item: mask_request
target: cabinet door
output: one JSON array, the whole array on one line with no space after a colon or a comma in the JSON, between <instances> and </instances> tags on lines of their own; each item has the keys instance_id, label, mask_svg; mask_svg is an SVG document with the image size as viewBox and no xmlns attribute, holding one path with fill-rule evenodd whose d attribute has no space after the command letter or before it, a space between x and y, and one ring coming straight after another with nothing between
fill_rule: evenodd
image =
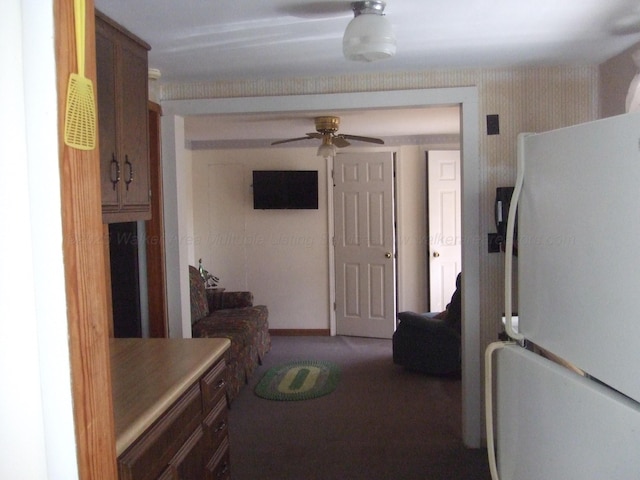
<instances>
[{"instance_id":1,"label":"cabinet door","mask_svg":"<svg viewBox=\"0 0 640 480\"><path fill-rule=\"evenodd\" d=\"M149 194L150 190L149 169L149 156L147 94L148 70L147 51L125 37L122 43L120 55L121 115L122 128L120 130L121 135L122 175L121 189L122 199L121 209L126 210L148 212L146 219L150 218Z\"/></svg>"},{"instance_id":2,"label":"cabinet door","mask_svg":"<svg viewBox=\"0 0 640 480\"><path fill-rule=\"evenodd\" d=\"M99 134L100 166L100 173L103 211L117 211L119 207L118 179L121 169L119 162L117 146L117 112L115 78L116 47L110 33L97 18L96 23L97 95Z\"/></svg>"}]
</instances>

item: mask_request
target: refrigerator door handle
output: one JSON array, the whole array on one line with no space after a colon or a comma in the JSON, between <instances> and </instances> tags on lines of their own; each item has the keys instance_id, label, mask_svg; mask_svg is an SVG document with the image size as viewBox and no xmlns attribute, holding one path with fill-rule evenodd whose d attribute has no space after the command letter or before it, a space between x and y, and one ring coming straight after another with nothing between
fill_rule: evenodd
<instances>
[{"instance_id":1,"label":"refrigerator door handle","mask_svg":"<svg viewBox=\"0 0 640 480\"><path fill-rule=\"evenodd\" d=\"M519 133L517 140L517 175L516 182L512 196L507 221L506 242L505 265L505 329L508 336L513 339L520 342L524 341L524 335L514 331L512 321L512 276L513 250L515 223L518 202L524 179L525 162L524 155L524 139L531 133Z\"/></svg>"}]
</instances>

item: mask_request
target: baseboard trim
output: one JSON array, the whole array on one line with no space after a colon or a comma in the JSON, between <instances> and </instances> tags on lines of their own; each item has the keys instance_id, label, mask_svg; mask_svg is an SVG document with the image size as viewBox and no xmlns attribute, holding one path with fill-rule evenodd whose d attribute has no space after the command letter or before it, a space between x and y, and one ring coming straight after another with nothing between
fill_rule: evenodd
<instances>
[{"instance_id":1,"label":"baseboard trim","mask_svg":"<svg viewBox=\"0 0 640 480\"><path fill-rule=\"evenodd\" d=\"M270 329L269 331L272 336L330 336L330 329Z\"/></svg>"}]
</instances>

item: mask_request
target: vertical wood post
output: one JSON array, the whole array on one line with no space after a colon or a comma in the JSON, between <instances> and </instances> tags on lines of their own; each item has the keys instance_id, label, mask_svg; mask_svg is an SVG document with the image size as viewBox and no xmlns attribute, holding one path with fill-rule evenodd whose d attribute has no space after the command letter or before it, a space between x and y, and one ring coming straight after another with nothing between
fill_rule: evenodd
<instances>
[{"instance_id":1,"label":"vertical wood post","mask_svg":"<svg viewBox=\"0 0 640 480\"><path fill-rule=\"evenodd\" d=\"M114 426L111 390L108 313L104 238L101 211L99 149L80 151L66 146L63 141L65 104L69 74L77 71L73 4L73 0L54 0L55 17L58 103L59 151L61 183L64 264L65 268L74 415L79 475L80 479L117 479ZM95 29L93 0L86 0L86 76L93 80L96 97Z\"/></svg>"}]
</instances>

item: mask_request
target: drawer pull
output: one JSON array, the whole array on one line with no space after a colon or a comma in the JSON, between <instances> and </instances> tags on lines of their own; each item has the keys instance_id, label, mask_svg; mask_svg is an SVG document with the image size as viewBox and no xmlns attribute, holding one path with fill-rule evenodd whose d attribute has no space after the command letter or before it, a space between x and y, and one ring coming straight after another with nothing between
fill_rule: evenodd
<instances>
[{"instance_id":1,"label":"drawer pull","mask_svg":"<svg viewBox=\"0 0 640 480\"><path fill-rule=\"evenodd\" d=\"M226 422L224 420L222 421L221 421L219 425L214 429L214 433L218 433L224 430L227 426Z\"/></svg>"},{"instance_id":2,"label":"drawer pull","mask_svg":"<svg viewBox=\"0 0 640 480\"><path fill-rule=\"evenodd\" d=\"M221 379L216 385L216 389L220 389L224 387L225 387L226 383L224 379Z\"/></svg>"}]
</instances>

